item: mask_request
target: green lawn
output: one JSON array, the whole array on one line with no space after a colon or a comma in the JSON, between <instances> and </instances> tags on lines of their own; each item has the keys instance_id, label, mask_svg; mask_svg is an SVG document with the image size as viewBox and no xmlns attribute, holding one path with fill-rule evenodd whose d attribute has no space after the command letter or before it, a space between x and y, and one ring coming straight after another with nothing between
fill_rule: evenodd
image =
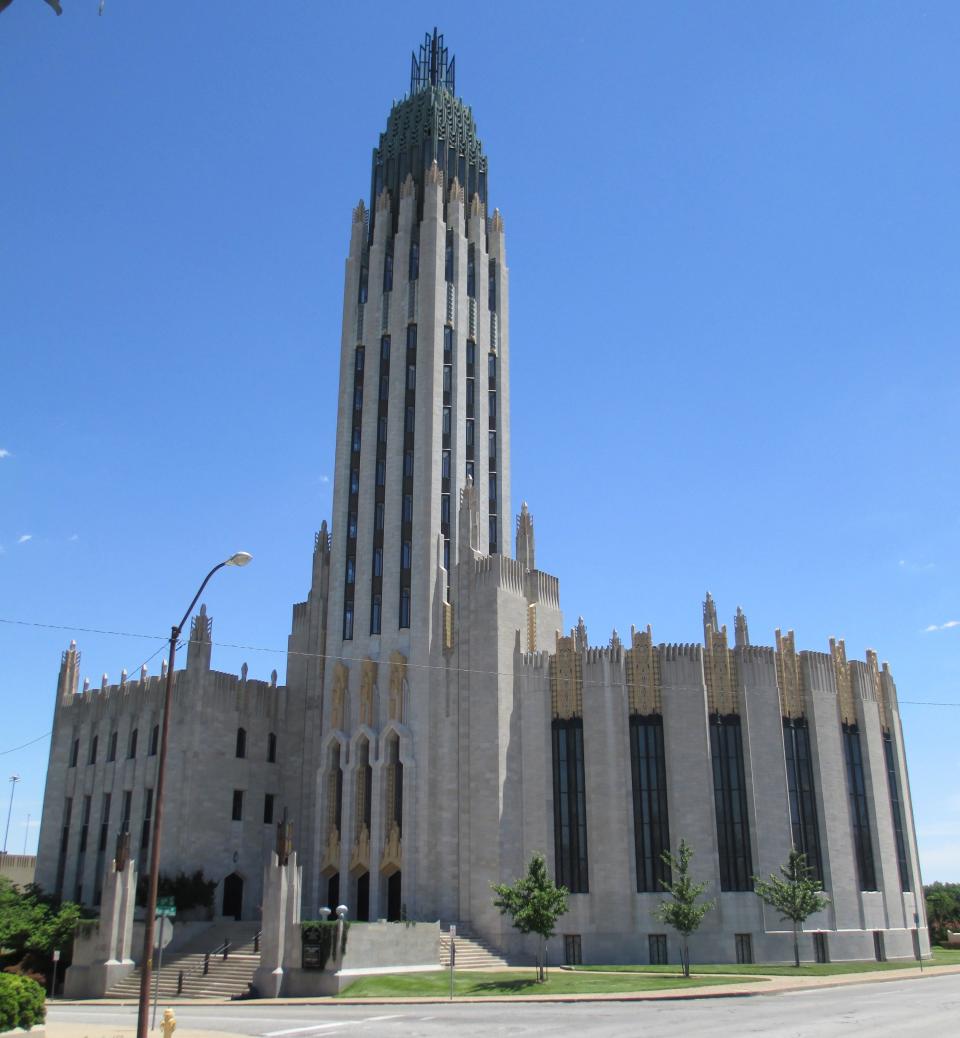
<instances>
[{"instance_id":1,"label":"green lawn","mask_svg":"<svg viewBox=\"0 0 960 1038\"><path fill-rule=\"evenodd\" d=\"M738 983L753 978L713 977L686 980L676 974L661 976L641 975L631 972L607 974L589 973L551 968L546 983L536 983L534 967L523 970L495 972L461 971L456 973L455 995L461 997L520 995L551 995L658 991L684 987ZM339 997L449 997L449 971L440 971L364 978L356 980Z\"/></svg>"},{"instance_id":2,"label":"green lawn","mask_svg":"<svg viewBox=\"0 0 960 1038\"><path fill-rule=\"evenodd\" d=\"M916 960L907 960L880 962L870 961L842 962L822 964L802 963L799 969L791 965L773 964L740 965L734 964L691 964L692 973L703 975L788 976L823 976L903 969L918 969ZM608 965L576 967L578 971L593 972L644 974L651 975L677 975L680 968L678 964L664 966L646 965ZM933 951L933 960L925 959L924 965L960 965L960 949L947 949L935 947Z\"/></svg>"}]
</instances>

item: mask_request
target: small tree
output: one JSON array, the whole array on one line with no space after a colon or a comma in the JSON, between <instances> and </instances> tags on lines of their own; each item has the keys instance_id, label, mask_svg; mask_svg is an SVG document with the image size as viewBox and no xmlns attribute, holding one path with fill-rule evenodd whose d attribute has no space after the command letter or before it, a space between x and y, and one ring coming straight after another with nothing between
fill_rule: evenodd
<instances>
[{"instance_id":1,"label":"small tree","mask_svg":"<svg viewBox=\"0 0 960 1038\"><path fill-rule=\"evenodd\" d=\"M543 982L545 978L545 950L546 940L553 936L556 922L567 910L569 892L565 887L556 885L548 875L544 855L537 853L530 860L526 876L518 879L514 885L500 884L490 884L496 896L493 903L502 913L510 916L513 926L522 934L537 933L540 938L537 967L538 982Z\"/></svg>"},{"instance_id":2,"label":"small tree","mask_svg":"<svg viewBox=\"0 0 960 1038\"><path fill-rule=\"evenodd\" d=\"M689 865L693 855L692 849L681 839L676 855L664 850L661 856L663 862L671 869L672 881L660 880L661 885L671 895L671 899L663 901L653 912L657 918L677 931L681 937L681 963L684 977L690 977L689 935L697 930L706 914L716 906L713 899L697 903L707 886L706 882L694 883L689 876Z\"/></svg>"},{"instance_id":3,"label":"small tree","mask_svg":"<svg viewBox=\"0 0 960 1038\"><path fill-rule=\"evenodd\" d=\"M823 891L821 882L813 877L813 869L807 865L805 854L794 849L790 852L787 863L779 867L783 880L772 873L768 882L753 876L755 893L765 902L780 913L780 919L792 921L795 967L800 967L799 942L799 931L804 921L812 914L819 911L831 902L829 898Z\"/></svg>"}]
</instances>

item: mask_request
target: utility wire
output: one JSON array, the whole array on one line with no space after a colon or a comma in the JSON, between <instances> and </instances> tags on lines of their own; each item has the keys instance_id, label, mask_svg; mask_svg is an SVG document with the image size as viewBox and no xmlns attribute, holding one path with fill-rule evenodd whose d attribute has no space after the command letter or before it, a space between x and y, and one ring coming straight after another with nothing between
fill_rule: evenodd
<instances>
[{"instance_id":1,"label":"utility wire","mask_svg":"<svg viewBox=\"0 0 960 1038\"><path fill-rule=\"evenodd\" d=\"M321 653L216 641L210 641L211 646L244 651L318 659L335 662L362 663L367 657L354 657L329 653ZM43 623L0 617L0 623L83 633L90 633L122 637L169 640L165 636L106 630L74 626ZM404 665L410 669L437 671L448 674L458 673L488 676L513 676L513 672L501 672L494 670L456 667L438 664L408 662ZM910 701L897 698L898 704L907 705L960 707L960 702ZM606 687L605 683L586 682L580 687L585 688ZM163 649L162 645L146 662L153 658ZM628 687L633 684L628 680L623 683ZM182 644L195 644L186 639Z\"/></svg>"}]
</instances>

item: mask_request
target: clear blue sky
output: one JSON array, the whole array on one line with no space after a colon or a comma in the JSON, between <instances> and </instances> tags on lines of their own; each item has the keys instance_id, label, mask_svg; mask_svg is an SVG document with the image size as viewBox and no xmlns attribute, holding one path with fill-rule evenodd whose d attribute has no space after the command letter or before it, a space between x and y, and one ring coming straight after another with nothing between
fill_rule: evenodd
<instances>
[{"instance_id":1,"label":"clear blue sky","mask_svg":"<svg viewBox=\"0 0 960 1038\"><path fill-rule=\"evenodd\" d=\"M925 879L960 880L960 789L956 780L960 706L960 526L957 413L960 366L960 5L950 2L608 4L346 5L294 2L131 3L64 0L60 19L41 0L16 0L0 17L0 618L153 635L155 640L0 624L1 751L44 735L50 727L60 651L76 636L90 680L135 669L160 646L209 566L240 547L256 555L250 568L220 574L206 597L218 641L257 649L215 648L217 669L283 673L291 604L307 594L314 530L329 516L342 279L352 206L368 192L370 154L394 98L407 91L410 51L436 22L457 58L458 90L472 106L490 161L491 200L505 215L511 282L514 512L527 499L535 517L539 566L559 576L568 625L583 613L594 644L649 622L658 641L699 640L701 597L710 588L727 623L741 603L755 643L772 644L774 628L795 628L799 647L825 651L829 635L845 637L851 658L872 647L891 662L901 700ZM47 747L47 740L0 756L0 820L6 820L10 772L20 772L8 849L23 850L27 814L40 815Z\"/></svg>"}]
</instances>

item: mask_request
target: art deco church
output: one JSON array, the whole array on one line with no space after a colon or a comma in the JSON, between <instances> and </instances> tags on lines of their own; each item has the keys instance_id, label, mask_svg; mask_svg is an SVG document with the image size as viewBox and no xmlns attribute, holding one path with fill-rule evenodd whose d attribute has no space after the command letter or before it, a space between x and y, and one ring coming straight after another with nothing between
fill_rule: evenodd
<instances>
[{"instance_id":1,"label":"art deco church","mask_svg":"<svg viewBox=\"0 0 960 1038\"><path fill-rule=\"evenodd\" d=\"M737 610L732 646L709 595L703 606L703 644L657 644L648 626L591 646L583 620L565 634L557 578L538 568L531 514L511 514L509 283L503 218L489 206L489 168L470 108L455 94L454 61L435 31L413 57L409 96L393 106L373 153L369 202L353 209L344 287L332 530L324 522L316 538L309 595L294 607L285 685L211 670L212 622L203 610L193 620L185 670L177 672L171 727L171 775L162 852L163 872L200 869L217 881L216 912L251 919L259 914L263 868L281 812L288 811L303 870L303 917L343 901L356 919L436 919L470 928L509 956L525 955L523 942L492 906L490 884L519 877L534 851L544 852L556 879L573 892L550 958L599 962L677 961L676 937L653 918L665 871L660 852L684 839L695 848L694 871L719 901L694 940L694 958L733 961L792 960L791 934L752 892L752 876L775 872L793 846L805 852L832 901L807 924L805 958L908 957L928 941L915 924L920 877L896 688L886 663L847 660L842 642L830 642L829 652L797 652L792 632L776 632L774 646L751 645L745 616ZM80 655L72 644L61 666L38 860L38 882L62 895L97 905L115 833L126 828L143 868L148 858L162 680L144 673L79 691Z\"/></svg>"}]
</instances>

